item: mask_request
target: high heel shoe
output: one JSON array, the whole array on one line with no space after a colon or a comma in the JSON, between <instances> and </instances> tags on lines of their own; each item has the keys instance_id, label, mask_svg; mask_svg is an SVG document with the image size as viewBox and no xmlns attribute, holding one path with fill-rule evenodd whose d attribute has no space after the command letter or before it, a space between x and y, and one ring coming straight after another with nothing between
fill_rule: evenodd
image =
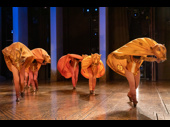
<instances>
[{"instance_id":1,"label":"high heel shoe","mask_svg":"<svg viewBox=\"0 0 170 127\"><path fill-rule=\"evenodd\" d=\"M20 100L21 99L17 97L16 100L16 102L19 102Z\"/></svg>"},{"instance_id":2,"label":"high heel shoe","mask_svg":"<svg viewBox=\"0 0 170 127\"><path fill-rule=\"evenodd\" d=\"M24 92L21 92L21 97L23 98L25 94Z\"/></svg>"},{"instance_id":3,"label":"high heel shoe","mask_svg":"<svg viewBox=\"0 0 170 127\"><path fill-rule=\"evenodd\" d=\"M129 95L127 95L129 99L130 102L133 102L132 97Z\"/></svg>"},{"instance_id":4,"label":"high heel shoe","mask_svg":"<svg viewBox=\"0 0 170 127\"><path fill-rule=\"evenodd\" d=\"M138 102L139 101L133 101L132 97L129 95L127 95L129 99L130 102L133 102L133 106L136 107Z\"/></svg>"},{"instance_id":5,"label":"high heel shoe","mask_svg":"<svg viewBox=\"0 0 170 127\"><path fill-rule=\"evenodd\" d=\"M134 108L135 106L136 108L138 101L133 101Z\"/></svg>"}]
</instances>

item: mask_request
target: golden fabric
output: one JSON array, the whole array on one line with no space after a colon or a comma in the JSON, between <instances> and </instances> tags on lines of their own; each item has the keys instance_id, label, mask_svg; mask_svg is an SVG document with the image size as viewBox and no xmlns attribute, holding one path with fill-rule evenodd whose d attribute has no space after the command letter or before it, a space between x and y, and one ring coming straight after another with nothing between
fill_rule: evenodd
<instances>
[{"instance_id":1,"label":"golden fabric","mask_svg":"<svg viewBox=\"0 0 170 127\"><path fill-rule=\"evenodd\" d=\"M19 42L14 42L16 43L13 43L9 46L3 49L2 52L3 53L6 64L9 70L12 71L11 66L12 65L14 65L20 72L20 70L22 67L24 63L26 69L28 68L34 59L34 56L30 50L23 44Z\"/></svg>"},{"instance_id":2,"label":"golden fabric","mask_svg":"<svg viewBox=\"0 0 170 127\"><path fill-rule=\"evenodd\" d=\"M31 63L30 68L33 72L38 69L39 70L44 60L46 63L51 63L51 59L49 55L44 49L40 48L36 48L30 51L33 53L34 57L37 62L35 63ZM27 72L29 72L28 68L26 71Z\"/></svg>"},{"instance_id":3,"label":"golden fabric","mask_svg":"<svg viewBox=\"0 0 170 127\"><path fill-rule=\"evenodd\" d=\"M69 63L70 65L71 58L74 58L79 60L80 62L83 58L83 57L79 55L75 54L68 54L66 55L61 57L58 62L57 65L57 67L58 71L62 74L61 75L68 79L69 78L73 77L72 76L72 74L69 69L66 65Z\"/></svg>"},{"instance_id":4,"label":"golden fabric","mask_svg":"<svg viewBox=\"0 0 170 127\"><path fill-rule=\"evenodd\" d=\"M157 42L149 38L138 38L136 39L131 41L120 48L114 51L108 55L107 61L107 65L113 70L119 74L123 76L125 76L125 72L124 67L128 66L127 65L127 59L118 59L113 55L120 56L138 56L147 57L147 55L153 55L157 57L157 59L164 60L166 60L166 50L165 46L162 45L157 43ZM134 74L138 73L136 71L138 70L135 70ZM157 51L159 49L159 51L161 53L157 53ZM143 61L141 61L140 65L137 66L139 66L141 65ZM158 47L158 49L156 48ZM162 49L161 51L160 49Z\"/></svg>"},{"instance_id":5,"label":"golden fabric","mask_svg":"<svg viewBox=\"0 0 170 127\"><path fill-rule=\"evenodd\" d=\"M98 57L98 60L96 59L93 59L92 55L94 54L90 55L90 56L85 55L85 57L83 54L84 59L82 60L81 67L81 73L85 78L89 79L89 75L88 68L92 67L91 68L94 73L95 69L97 69L96 72L97 70L96 78L98 78L102 77L105 73L105 68L103 63ZM94 61L96 60L96 62Z\"/></svg>"}]
</instances>

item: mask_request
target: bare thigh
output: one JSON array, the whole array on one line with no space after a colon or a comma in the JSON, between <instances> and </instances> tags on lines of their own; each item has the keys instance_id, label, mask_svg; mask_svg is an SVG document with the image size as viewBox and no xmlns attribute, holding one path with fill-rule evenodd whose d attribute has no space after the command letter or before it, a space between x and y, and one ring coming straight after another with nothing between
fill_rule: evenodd
<instances>
[{"instance_id":1,"label":"bare thigh","mask_svg":"<svg viewBox=\"0 0 170 127\"><path fill-rule=\"evenodd\" d=\"M32 86L33 90L35 90L34 75L33 73L30 69L29 74L29 82Z\"/></svg>"},{"instance_id":2,"label":"bare thigh","mask_svg":"<svg viewBox=\"0 0 170 127\"><path fill-rule=\"evenodd\" d=\"M13 79L14 83L17 97L21 96L19 95L20 93L20 83L19 79L20 81L18 69L14 66L12 64L12 67Z\"/></svg>"},{"instance_id":3,"label":"bare thigh","mask_svg":"<svg viewBox=\"0 0 170 127\"><path fill-rule=\"evenodd\" d=\"M89 78L89 90L93 90L93 73L91 67L88 68Z\"/></svg>"},{"instance_id":4,"label":"bare thigh","mask_svg":"<svg viewBox=\"0 0 170 127\"><path fill-rule=\"evenodd\" d=\"M137 89L139 85L140 81L140 70L139 72L135 77L135 88Z\"/></svg>"},{"instance_id":5,"label":"bare thigh","mask_svg":"<svg viewBox=\"0 0 170 127\"><path fill-rule=\"evenodd\" d=\"M23 66L20 71L20 80L21 88L21 92L25 91L24 90L24 86L25 76L25 66Z\"/></svg>"},{"instance_id":6,"label":"bare thigh","mask_svg":"<svg viewBox=\"0 0 170 127\"><path fill-rule=\"evenodd\" d=\"M38 70L37 70L33 73L34 75L34 81L37 80L38 76Z\"/></svg>"}]
</instances>

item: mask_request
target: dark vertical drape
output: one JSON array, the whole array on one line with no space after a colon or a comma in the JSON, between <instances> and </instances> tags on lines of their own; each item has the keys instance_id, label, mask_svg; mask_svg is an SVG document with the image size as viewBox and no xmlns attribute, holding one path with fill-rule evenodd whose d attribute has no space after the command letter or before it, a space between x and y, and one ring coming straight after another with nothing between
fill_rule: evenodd
<instances>
[{"instance_id":1,"label":"dark vertical drape","mask_svg":"<svg viewBox=\"0 0 170 127\"><path fill-rule=\"evenodd\" d=\"M170 63L170 35L169 37L170 29L170 8L166 7L156 7L155 18L155 23L156 35L155 33L156 37L156 41L159 43L165 44L165 45L167 49L167 61L166 61L163 63L158 64L158 80L169 80L170 78L170 71L169 67Z\"/></svg>"},{"instance_id":2,"label":"dark vertical drape","mask_svg":"<svg viewBox=\"0 0 170 127\"><path fill-rule=\"evenodd\" d=\"M129 35L128 22L127 9L124 7L110 7L109 10L109 53L110 53L115 50L119 48L128 42L129 42ZM110 79L120 79L125 78L116 73L111 70L109 71L110 75Z\"/></svg>"}]
</instances>

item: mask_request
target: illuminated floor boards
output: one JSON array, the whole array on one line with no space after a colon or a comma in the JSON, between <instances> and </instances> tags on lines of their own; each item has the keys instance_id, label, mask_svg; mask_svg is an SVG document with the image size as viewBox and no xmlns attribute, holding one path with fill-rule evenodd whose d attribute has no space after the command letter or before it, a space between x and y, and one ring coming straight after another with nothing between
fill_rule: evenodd
<instances>
[{"instance_id":1,"label":"illuminated floor boards","mask_svg":"<svg viewBox=\"0 0 170 127\"><path fill-rule=\"evenodd\" d=\"M0 83L0 120L159 120L170 119L170 82L166 81L160 82L151 82L141 81L138 91L137 95L139 104L134 108L127 97L128 87L127 81L116 81L108 83L97 83L96 90L96 95L89 95L88 82L79 82L76 90L72 90L71 82L51 82L53 83L43 82L39 83L39 92L33 93L31 88L25 90L25 97L21 99L19 103L16 102L15 91L11 81Z\"/></svg>"}]
</instances>

